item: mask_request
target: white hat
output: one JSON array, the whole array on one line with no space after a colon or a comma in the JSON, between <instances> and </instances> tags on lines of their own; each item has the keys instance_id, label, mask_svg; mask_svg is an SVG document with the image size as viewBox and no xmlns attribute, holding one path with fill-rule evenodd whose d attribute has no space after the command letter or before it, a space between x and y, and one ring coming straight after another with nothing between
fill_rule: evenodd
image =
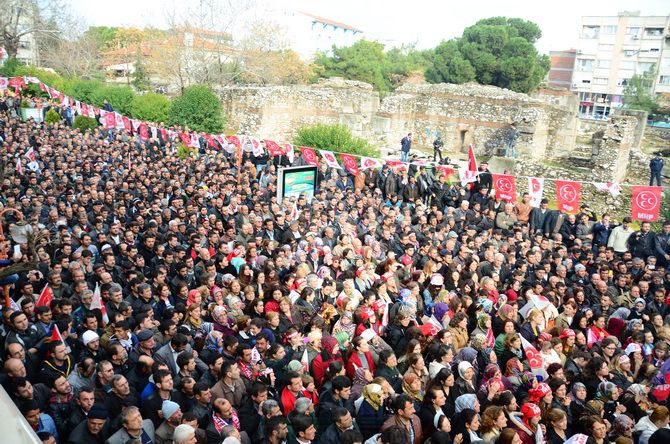
<instances>
[{"instance_id":1,"label":"white hat","mask_svg":"<svg viewBox=\"0 0 670 444\"><path fill-rule=\"evenodd\" d=\"M85 346L89 344L89 343L99 339L99 335L95 332L91 330L88 330L83 333L82 337L82 341Z\"/></svg>"},{"instance_id":2,"label":"white hat","mask_svg":"<svg viewBox=\"0 0 670 444\"><path fill-rule=\"evenodd\" d=\"M435 274L431 277L430 284L433 285L438 286L442 286L444 283L444 279L442 275L440 274Z\"/></svg>"}]
</instances>

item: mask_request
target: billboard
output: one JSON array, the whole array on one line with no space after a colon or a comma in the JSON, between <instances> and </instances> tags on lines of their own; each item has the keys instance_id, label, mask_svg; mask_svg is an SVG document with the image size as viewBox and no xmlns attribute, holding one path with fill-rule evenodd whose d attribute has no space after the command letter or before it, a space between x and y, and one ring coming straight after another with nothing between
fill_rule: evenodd
<instances>
[{"instance_id":1,"label":"billboard","mask_svg":"<svg viewBox=\"0 0 670 444\"><path fill-rule=\"evenodd\" d=\"M314 197L316 186L316 178L317 168L313 166L300 166L280 169L278 173L277 194L278 201L280 201L285 197L297 197L302 194L309 200Z\"/></svg>"}]
</instances>

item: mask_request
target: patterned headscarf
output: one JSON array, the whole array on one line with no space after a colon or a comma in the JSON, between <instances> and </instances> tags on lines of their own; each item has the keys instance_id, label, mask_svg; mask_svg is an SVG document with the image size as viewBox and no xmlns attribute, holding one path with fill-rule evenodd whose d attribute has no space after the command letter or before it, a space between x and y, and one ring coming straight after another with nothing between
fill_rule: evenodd
<instances>
[{"instance_id":1,"label":"patterned headscarf","mask_svg":"<svg viewBox=\"0 0 670 444\"><path fill-rule=\"evenodd\" d=\"M372 383L367 385L363 388L362 395L366 401L370 404L375 411L378 411L381 407L383 391L381 385Z\"/></svg>"}]
</instances>

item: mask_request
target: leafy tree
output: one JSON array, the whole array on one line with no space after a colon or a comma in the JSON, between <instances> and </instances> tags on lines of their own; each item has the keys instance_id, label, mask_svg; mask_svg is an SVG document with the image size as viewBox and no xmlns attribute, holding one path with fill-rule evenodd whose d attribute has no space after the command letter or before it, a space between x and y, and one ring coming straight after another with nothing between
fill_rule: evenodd
<instances>
[{"instance_id":1,"label":"leafy tree","mask_svg":"<svg viewBox=\"0 0 670 444\"><path fill-rule=\"evenodd\" d=\"M371 145L364 139L352 136L350 129L344 125L315 124L310 126L304 126L299 129L296 137L293 142L295 146L305 146L320 149L349 153L362 156L375 157L379 156L379 150Z\"/></svg>"},{"instance_id":2,"label":"leafy tree","mask_svg":"<svg viewBox=\"0 0 670 444\"><path fill-rule=\"evenodd\" d=\"M135 69L132 76L131 84L135 87L137 91L144 92L150 90L150 79L146 68L141 55L141 49L138 49L136 59L134 65Z\"/></svg>"},{"instance_id":3,"label":"leafy tree","mask_svg":"<svg viewBox=\"0 0 670 444\"><path fill-rule=\"evenodd\" d=\"M134 118L146 121L155 122L164 122L168 120L168 115L170 108L170 102L168 98L163 95L155 93L147 93L147 94L135 96L131 104L131 113Z\"/></svg>"},{"instance_id":4,"label":"leafy tree","mask_svg":"<svg viewBox=\"0 0 670 444\"><path fill-rule=\"evenodd\" d=\"M323 77L342 77L346 79L362 81L372 84L378 91L385 92L390 90L390 81L384 76L384 66L386 62L383 43L361 40L349 47L338 48L333 46L333 56L319 54L315 60L316 72Z\"/></svg>"},{"instance_id":5,"label":"leafy tree","mask_svg":"<svg viewBox=\"0 0 670 444\"><path fill-rule=\"evenodd\" d=\"M102 82L95 80L84 80L75 78L65 81L65 82L62 92L67 95L81 101L88 103L93 103L99 90L105 88L105 86Z\"/></svg>"},{"instance_id":6,"label":"leafy tree","mask_svg":"<svg viewBox=\"0 0 670 444\"><path fill-rule=\"evenodd\" d=\"M11 76L32 76L37 78L44 83L60 91L64 90L66 81L63 77L56 73L38 68L33 66L21 65L16 67L14 72Z\"/></svg>"},{"instance_id":7,"label":"leafy tree","mask_svg":"<svg viewBox=\"0 0 670 444\"><path fill-rule=\"evenodd\" d=\"M115 111L125 115L129 115L131 110L131 104L134 97L134 93L130 87L126 86L120 86L106 85L96 89L92 96L92 104L101 108L104 104L104 100L107 100L112 106Z\"/></svg>"},{"instance_id":8,"label":"leafy tree","mask_svg":"<svg viewBox=\"0 0 670 444\"><path fill-rule=\"evenodd\" d=\"M45 122L49 124L56 124L61 122L61 118L59 114L53 108L46 113L45 118Z\"/></svg>"},{"instance_id":9,"label":"leafy tree","mask_svg":"<svg viewBox=\"0 0 670 444\"><path fill-rule=\"evenodd\" d=\"M185 126L194 131L202 131L212 133L223 132L224 124L222 113L221 106L218 98L207 85L194 85L184 89L183 93L172 101L168 115L168 120L169 124Z\"/></svg>"},{"instance_id":10,"label":"leafy tree","mask_svg":"<svg viewBox=\"0 0 670 444\"><path fill-rule=\"evenodd\" d=\"M516 18L495 17L478 21L475 25L465 29L461 38L440 43L433 53L432 64L426 71L426 79L433 83L445 82L454 83L462 83L475 80L480 83L494 85L526 93L532 91L542 82L550 67L550 62L548 56L539 54L534 44L541 36L541 31L535 23Z\"/></svg>"},{"instance_id":11,"label":"leafy tree","mask_svg":"<svg viewBox=\"0 0 670 444\"><path fill-rule=\"evenodd\" d=\"M116 38L116 35L119 29L120 28L114 27L99 26L97 27L89 27L83 35L88 35L94 39L98 46L99 50L104 51L111 49Z\"/></svg>"},{"instance_id":12,"label":"leafy tree","mask_svg":"<svg viewBox=\"0 0 670 444\"><path fill-rule=\"evenodd\" d=\"M79 129L83 132L96 129L99 125L96 119L84 116L78 115L74 118L73 129Z\"/></svg>"},{"instance_id":13,"label":"leafy tree","mask_svg":"<svg viewBox=\"0 0 670 444\"><path fill-rule=\"evenodd\" d=\"M655 65L649 68L646 72L641 75L635 74L628 82L624 90L623 103L627 108L645 110L651 114L655 113L659 109L659 105L655 98L652 94L652 90L656 69Z\"/></svg>"}]
</instances>

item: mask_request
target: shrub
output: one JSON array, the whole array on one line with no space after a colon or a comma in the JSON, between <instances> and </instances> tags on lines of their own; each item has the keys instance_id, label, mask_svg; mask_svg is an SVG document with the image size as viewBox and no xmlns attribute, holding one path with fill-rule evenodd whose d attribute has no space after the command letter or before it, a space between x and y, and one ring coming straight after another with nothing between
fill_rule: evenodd
<instances>
[{"instance_id":1,"label":"shrub","mask_svg":"<svg viewBox=\"0 0 670 444\"><path fill-rule=\"evenodd\" d=\"M106 86L101 82L96 80L83 80L74 78L66 81L62 92L67 95L81 101L91 104L95 98L97 92Z\"/></svg>"},{"instance_id":2,"label":"shrub","mask_svg":"<svg viewBox=\"0 0 670 444\"><path fill-rule=\"evenodd\" d=\"M361 138L353 137L349 128L344 125L337 125L318 124L310 126L304 126L299 129L296 137L293 142L295 146L303 146L353 154L362 156L375 157L379 156L379 151L365 140Z\"/></svg>"},{"instance_id":3,"label":"shrub","mask_svg":"<svg viewBox=\"0 0 670 444\"><path fill-rule=\"evenodd\" d=\"M196 148L188 147L182 143L178 145L177 150L177 156L181 159L185 159L190 157L195 154L197 155L197 150Z\"/></svg>"},{"instance_id":4,"label":"shrub","mask_svg":"<svg viewBox=\"0 0 670 444\"><path fill-rule=\"evenodd\" d=\"M53 109L51 109L46 113L45 118L45 122L49 124L56 124L61 122L61 118L59 114Z\"/></svg>"},{"instance_id":5,"label":"shrub","mask_svg":"<svg viewBox=\"0 0 670 444\"><path fill-rule=\"evenodd\" d=\"M64 89L66 81L58 74L52 71L38 68L34 66L20 65L16 67L13 75L18 76L34 76L47 85L60 91Z\"/></svg>"},{"instance_id":6,"label":"shrub","mask_svg":"<svg viewBox=\"0 0 670 444\"><path fill-rule=\"evenodd\" d=\"M173 100L170 107L168 120L170 125L178 125L185 126L194 131L202 131L210 133L219 133L223 131L224 127L224 122L221 110L221 105L217 97L207 85L194 85L185 89L181 95Z\"/></svg>"},{"instance_id":7,"label":"shrub","mask_svg":"<svg viewBox=\"0 0 670 444\"><path fill-rule=\"evenodd\" d=\"M167 121L170 108L170 102L168 98L163 95L155 93L147 93L147 94L135 96L131 104L131 113L134 118L157 123Z\"/></svg>"},{"instance_id":8,"label":"shrub","mask_svg":"<svg viewBox=\"0 0 670 444\"><path fill-rule=\"evenodd\" d=\"M133 90L129 87L125 86L120 86L104 85L94 91L91 102L96 106L103 107L105 98L110 103L115 111L125 115L130 115L131 108L131 104L134 98Z\"/></svg>"},{"instance_id":9,"label":"shrub","mask_svg":"<svg viewBox=\"0 0 670 444\"><path fill-rule=\"evenodd\" d=\"M79 115L75 117L73 125L74 129L79 129L83 132L89 130L93 130L98 127L98 123L96 119L84 116Z\"/></svg>"}]
</instances>

